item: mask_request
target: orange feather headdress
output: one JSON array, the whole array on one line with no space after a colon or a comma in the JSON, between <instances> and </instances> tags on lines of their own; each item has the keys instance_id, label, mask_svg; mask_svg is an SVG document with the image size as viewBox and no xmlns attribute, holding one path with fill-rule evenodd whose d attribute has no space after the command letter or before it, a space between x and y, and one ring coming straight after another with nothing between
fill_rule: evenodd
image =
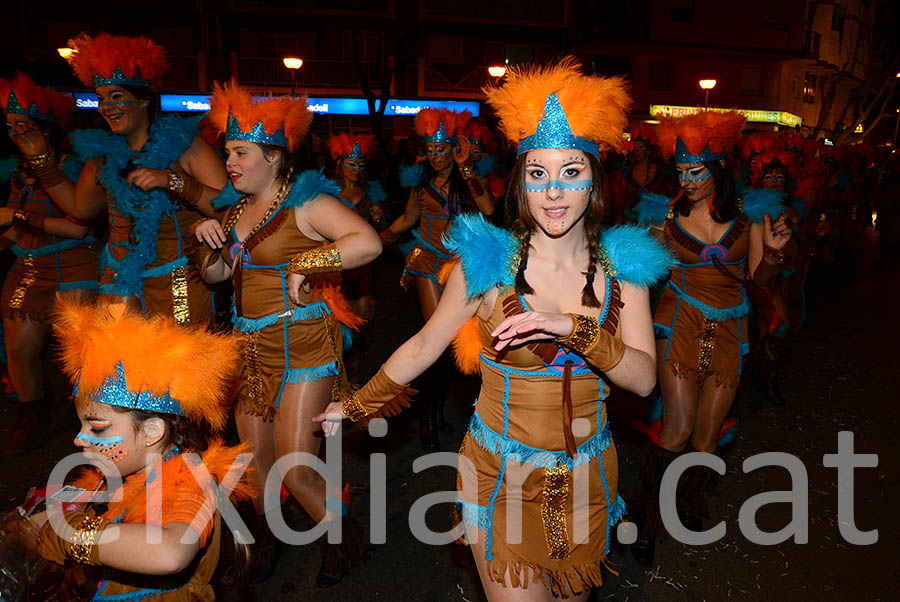
<instances>
[{"instance_id":1,"label":"orange feather headdress","mask_svg":"<svg viewBox=\"0 0 900 602\"><path fill-rule=\"evenodd\" d=\"M313 115L308 109L306 95L299 98L279 97L271 97L257 101L252 98L248 90L242 88L234 81L223 86L215 84L208 115L211 124L220 132L224 132L226 141L233 140L241 140L287 147L291 151L297 150L310 127Z\"/></svg>"},{"instance_id":2,"label":"orange feather headdress","mask_svg":"<svg viewBox=\"0 0 900 602\"><path fill-rule=\"evenodd\" d=\"M455 144L457 140L457 134L462 132L472 118L472 114L467 110L460 112L448 109L441 109L423 108L417 114L415 120L415 130L426 142L447 143Z\"/></svg>"},{"instance_id":3,"label":"orange feather headdress","mask_svg":"<svg viewBox=\"0 0 900 602\"><path fill-rule=\"evenodd\" d=\"M370 156L375 144L375 135L352 135L343 134L332 135L327 142L327 147L333 160L349 158L366 159Z\"/></svg>"},{"instance_id":4,"label":"orange feather headdress","mask_svg":"<svg viewBox=\"0 0 900 602\"><path fill-rule=\"evenodd\" d=\"M632 100L622 77L584 76L575 57L566 57L556 64L526 68L511 67L507 72L505 86L483 88L489 102L500 119L500 128L509 139L518 145L518 154L539 148L576 149L599 156L601 150L619 148Z\"/></svg>"},{"instance_id":5,"label":"orange feather headdress","mask_svg":"<svg viewBox=\"0 0 900 602\"><path fill-rule=\"evenodd\" d=\"M52 123L65 127L75 107L75 98L48 88L37 86L29 76L18 71L12 79L0 79L0 105L6 113L20 114Z\"/></svg>"},{"instance_id":6,"label":"orange feather headdress","mask_svg":"<svg viewBox=\"0 0 900 602\"><path fill-rule=\"evenodd\" d=\"M662 118L657 130L661 150L667 158L674 154L676 163L702 163L721 159L739 142L741 130L746 120L744 116L734 111L700 111L697 113L679 118Z\"/></svg>"},{"instance_id":7,"label":"orange feather headdress","mask_svg":"<svg viewBox=\"0 0 900 602\"><path fill-rule=\"evenodd\" d=\"M465 134L473 143L478 145L488 153L494 153L497 148L496 138L494 134L489 128L478 123L472 122L465 129Z\"/></svg>"},{"instance_id":8,"label":"orange feather headdress","mask_svg":"<svg viewBox=\"0 0 900 602\"><path fill-rule=\"evenodd\" d=\"M144 36L130 37L102 33L93 38L83 32L77 37L68 41L68 46L75 50L68 60L75 74L84 85L96 87L113 84L143 86L157 89L168 66L165 49Z\"/></svg>"},{"instance_id":9,"label":"orange feather headdress","mask_svg":"<svg viewBox=\"0 0 900 602\"><path fill-rule=\"evenodd\" d=\"M121 304L82 304L61 302L53 327L61 343L63 369L76 385L72 396L126 408L183 415L196 423L205 422L218 431L225 427L230 409L226 399L229 382L237 367L238 352L235 340L230 336L212 334L199 327L191 328L177 325L162 317L144 319Z\"/></svg>"}]
</instances>

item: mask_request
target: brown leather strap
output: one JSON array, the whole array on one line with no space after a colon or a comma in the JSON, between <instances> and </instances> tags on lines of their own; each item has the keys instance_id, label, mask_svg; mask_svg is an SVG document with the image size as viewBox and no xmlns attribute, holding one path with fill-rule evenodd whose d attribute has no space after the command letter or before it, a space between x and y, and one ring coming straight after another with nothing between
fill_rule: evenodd
<instances>
[{"instance_id":1,"label":"brown leather strap","mask_svg":"<svg viewBox=\"0 0 900 602\"><path fill-rule=\"evenodd\" d=\"M533 342L526 345L526 348L548 364L552 363L558 352L558 347L554 344ZM517 295L514 293L502 300L502 307L504 315L508 317L524 313Z\"/></svg>"}]
</instances>

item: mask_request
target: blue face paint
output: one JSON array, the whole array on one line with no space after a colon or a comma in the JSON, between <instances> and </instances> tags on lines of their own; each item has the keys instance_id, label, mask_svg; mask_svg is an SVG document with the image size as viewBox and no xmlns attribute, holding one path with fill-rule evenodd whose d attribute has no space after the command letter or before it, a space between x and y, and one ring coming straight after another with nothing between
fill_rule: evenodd
<instances>
[{"instance_id":1,"label":"blue face paint","mask_svg":"<svg viewBox=\"0 0 900 602\"><path fill-rule=\"evenodd\" d=\"M678 172L678 178L680 182L702 182L712 177L709 169L705 168L700 173L690 173L690 171L682 171Z\"/></svg>"},{"instance_id":2,"label":"blue face paint","mask_svg":"<svg viewBox=\"0 0 900 602\"><path fill-rule=\"evenodd\" d=\"M445 150L435 150L437 149L429 150L426 149L426 156L445 156L451 154L452 147Z\"/></svg>"},{"instance_id":3,"label":"blue face paint","mask_svg":"<svg viewBox=\"0 0 900 602\"><path fill-rule=\"evenodd\" d=\"M343 167L354 170L361 170L365 169L365 164L351 163L345 163Z\"/></svg>"},{"instance_id":4,"label":"blue face paint","mask_svg":"<svg viewBox=\"0 0 900 602\"><path fill-rule=\"evenodd\" d=\"M102 109L124 107L132 107L136 105L136 100L117 100L115 101L110 101L98 102L98 110Z\"/></svg>"},{"instance_id":5,"label":"blue face paint","mask_svg":"<svg viewBox=\"0 0 900 602\"><path fill-rule=\"evenodd\" d=\"M581 191L590 189L592 182L591 178L583 180L573 180L569 181L551 180L543 182L526 182L525 187L527 192L545 192L551 189L555 189L563 191Z\"/></svg>"},{"instance_id":6,"label":"blue face paint","mask_svg":"<svg viewBox=\"0 0 900 602\"><path fill-rule=\"evenodd\" d=\"M116 445L124 441L123 437L114 436L116 437L99 437L84 433L78 433L76 439L84 441L91 445L98 447L104 447Z\"/></svg>"}]
</instances>

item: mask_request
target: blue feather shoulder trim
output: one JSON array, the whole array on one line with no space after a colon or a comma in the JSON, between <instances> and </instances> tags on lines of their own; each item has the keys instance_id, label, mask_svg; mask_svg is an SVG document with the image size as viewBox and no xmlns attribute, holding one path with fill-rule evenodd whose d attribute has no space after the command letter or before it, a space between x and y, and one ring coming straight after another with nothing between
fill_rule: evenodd
<instances>
[{"instance_id":1,"label":"blue feather shoulder trim","mask_svg":"<svg viewBox=\"0 0 900 602\"><path fill-rule=\"evenodd\" d=\"M496 156L492 155L483 155L481 159L475 163L474 167L476 175L480 178L484 178L488 176L493 169L496 163Z\"/></svg>"},{"instance_id":2,"label":"blue feather shoulder trim","mask_svg":"<svg viewBox=\"0 0 900 602\"><path fill-rule=\"evenodd\" d=\"M220 209L236 205L242 195L242 194L235 189L230 177L223 190L210 202L214 209Z\"/></svg>"},{"instance_id":3,"label":"blue feather shoulder trim","mask_svg":"<svg viewBox=\"0 0 900 602\"><path fill-rule=\"evenodd\" d=\"M284 202L284 206L289 208L302 206L306 202L323 193L336 197L340 196L341 188L335 181L328 178L321 171L312 169L304 171L295 177L291 185L291 188Z\"/></svg>"},{"instance_id":4,"label":"blue feather shoulder trim","mask_svg":"<svg viewBox=\"0 0 900 602\"><path fill-rule=\"evenodd\" d=\"M454 219L450 229L443 235L443 242L447 249L460 259L466 283L466 295L469 300L481 295L496 287L504 288L514 285L518 263L519 242L511 233L489 223L481 213L476 214L461 214Z\"/></svg>"},{"instance_id":5,"label":"blue feather shoulder trim","mask_svg":"<svg viewBox=\"0 0 900 602\"><path fill-rule=\"evenodd\" d=\"M781 193L776 192L770 189L760 188L752 188L742 191L743 201L743 212L753 223L764 223L764 217L767 213L773 222L783 213L785 196Z\"/></svg>"},{"instance_id":6,"label":"blue feather shoulder trim","mask_svg":"<svg viewBox=\"0 0 900 602\"><path fill-rule=\"evenodd\" d=\"M669 273L674 261L669 251L647 232L645 227L630 225L619 225L604 230L600 237L601 244L612 265L616 277L637 286L649 287L665 278Z\"/></svg>"},{"instance_id":7,"label":"blue feather shoulder trim","mask_svg":"<svg viewBox=\"0 0 900 602\"><path fill-rule=\"evenodd\" d=\"M84 129L73 131L69 133L69 138L73 149L75 153L83 162L93 158L104 157L108 152L110 139L113 135L109 131L97 129Z\"/></svg>"},{"instance_id":8,"label":"blue feather shoulder trim","mask_svg":"<svg viewBox=\"0 0 900 602\"><path fill-rule=\"evenodd\" d=\"M0 159L0 182L5 182L11 179L12 176L19 164L19 160L14 157L4 159Z\"/></svg>"},{"instance_id":9,"label":"blue feather shoulder trim","mask_svg":"<svg viewBox=\"0 0 900 602\"><path fill-rule=\"evenodd\" d=\"M402 187L411 188L416 188L423 182L425 175L424 167L422 163L417 163L407 166L401 166L399 170L399 180Z\"/></svg>"},{"instance_id":10,"label":"blue feather shoulder trim","mask_svg":"<svg viewBox=\"0 0 900 602\"><path fill-rule=\"evenodd\" d=\"M379 180L373 180L368 182L368 188L367 195L370 201L374 204L382 204L386 199L386 193Z\"/></svg>"},{"instance_id":11,"label":"blue feather shoulder trim","mask_svg":"<svg viewBox=\"0 0 900 602\"><path fill-rule=\"evenodd\" d=\"M635 205L633 211L636 213L638 222L642 224L658 224L663 222L667 219L668 215L670 199L664 195L648 192L641 192L640 201Z\"/></svg>"}]
</instances>

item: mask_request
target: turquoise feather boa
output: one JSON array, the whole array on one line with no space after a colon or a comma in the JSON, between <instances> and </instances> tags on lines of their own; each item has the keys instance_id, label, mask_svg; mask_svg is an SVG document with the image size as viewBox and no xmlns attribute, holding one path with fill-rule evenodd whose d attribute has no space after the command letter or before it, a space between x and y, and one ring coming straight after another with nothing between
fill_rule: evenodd
<instances>
[{"instance_id":1,"label":"turquoise feather boa","mask_svg":"<svg viewBox=\"0 0 900 602\"><path fill-rule=\"evenodd\" d=\"M617 272L617 277L636 286L649 287L665 278L675 262L670 252L648 233L645 227L630 225L619 225L604 230L601 234L600 240Z\"/></svg>"},{"instance_id":2,"label":"turquoise feather boa","mask_svg":"<svg viewBox=\"0 0 900 602\"><path fill-rule=\"evenodd\" d=\"M743 211L750 221L760 224L764 223L764 216L768 214L773 223L784 211L785 194L764 188L752 188L741 191L743 199Z\"/></svg>"},{"instance_id":3,"label":"turquoise feather boa","mask_svg":"<svg viewBox=\"0 0 900 602\"><path fill-rule=\"evenodd\" d=\"M105 292L123 296L138 295L143 287L143 273L146 267L157 259L157 242L160 223L165 215L173 215L178 207L160 187L146 191L128 185L122 172L130 162L135 168L168 169L189 148L197 134L200 117L184 118L172 115L157 119L150 127L149 138L140 152L129 148L124 137L100 130L84 130L72 132L70 136L74 150L81 159L102 158L105 163L98 169L97 179L110 195L110 201L129 221L132 227L131 242L119 243L127 251L123 258L117 261L107 252L102 259L104 267L110 267L116 274L114 282Z\"/></svg>"},{"instance_id":4,"label":"turquoise feather boa","mask_svg":"<svg viewBox=\"0 0 900 602\"><path fill-rule=\"evenodd\" d=\"M387 196L381 184L378 180L373 180L368 182L368 187L367 196L372 203L377 205L383 203L386 199Z\"/></svg>"},{"instance_id":5,"label":"turquoise feather boa","mask_svg":"<svg viewBox=\"0 0 900 602\"><path fill-rule=\"evenodd\" d=\"M489 223L481 213L476 214L461 214L454 219L450 229L442 236L445 247L460 258L466 282L466 296L470 299L480 296L495 287L508 287L514 284L517 265L513 264L519 245L518 241L509 232Z\"/></svg>"},{"instance_id":6,"label":"turquoise feather boa","mask_svg":"<svg viewBox=\"0 0 900 602\"><path fill-rule=\"evenodd\" d=\"M313 199L320 194L327 194L339 198L341 189L336 182L328 178L320 170L306 170L295 176L291 183L291 187L282 206L290 208L302 206L306 202ZM233 186L230 179L220 194L212 200L213 208L220 209L236 205L242 196Z\"/></svg>"},{"instance_id":7,"label":"turquoise feather boa","mask_svg":"<svg viewBox=\"0 0 900 602\"><path fill-rule=\"evenodd\" d=\"M406 166L401 166L399 170L399 179L401 187L412 188L417 188L423 183L425 176L425 171L422 163L416 163Z\"/></svg>"},{"instance_id":8,"label":"turquoise feather boa","mask_svg":"<svg viewBox=\"0 0 900 602\"><path fill-rule=\"evenodd\" d=\"M647 192L641 192L640 201L634 206L633 210L637 217L638 224L659 224L665 221L668 215L670 199L662 194Z\"/></svg>"}]
</instances>

